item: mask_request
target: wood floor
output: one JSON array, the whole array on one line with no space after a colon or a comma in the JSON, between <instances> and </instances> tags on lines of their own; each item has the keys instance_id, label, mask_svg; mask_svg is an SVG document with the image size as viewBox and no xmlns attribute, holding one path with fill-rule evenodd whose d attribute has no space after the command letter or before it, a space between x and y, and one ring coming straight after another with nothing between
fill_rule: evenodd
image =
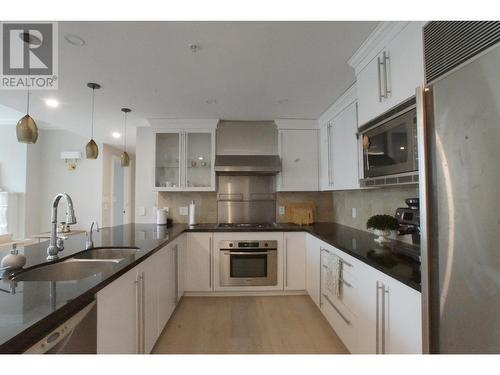
<instances>
[{"instance_id":1,"label":"wood floor","mask_svg":"<svg viewBox=\"0 0 500 375\"><path fill-rule=\"evenodd\" d=\"M312 354L347 354L348 351L316 306L308 296L264 296L260 297L184 297L158 340L152 353L165 354L199 354L203 353L232 354L240 353L267 354L307 353Z\"/></svg>"}]
</instances>

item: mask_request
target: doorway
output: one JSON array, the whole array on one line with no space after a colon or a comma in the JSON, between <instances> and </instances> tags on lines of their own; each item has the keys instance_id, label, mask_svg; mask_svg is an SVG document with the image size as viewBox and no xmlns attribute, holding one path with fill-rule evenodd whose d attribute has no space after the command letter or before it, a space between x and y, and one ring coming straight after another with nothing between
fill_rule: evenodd
<instances>
[{"instance_id":1,"label":"doorway","mask_svg":"<svg viewBox=\"0 0 500 375\"><path fill-rule=\"evenodd\" d=\"M112 206L111 225L114 226L126 224L128 221L128 198L129 194L128 187L128 169L121 166L120 158L116 156L113 156L112 161Z\"/></svg>"}]
</instances>

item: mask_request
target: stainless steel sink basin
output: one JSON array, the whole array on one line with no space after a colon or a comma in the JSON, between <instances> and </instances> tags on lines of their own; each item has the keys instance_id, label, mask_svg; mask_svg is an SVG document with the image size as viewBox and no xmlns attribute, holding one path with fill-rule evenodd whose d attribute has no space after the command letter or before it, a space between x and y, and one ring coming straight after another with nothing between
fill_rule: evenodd
<instances>
[{"instance_id":1,"label":"stainless steel sink basin","mask_svg":"<svg viewBox=\"0 0 500 375\"><path fill-rule=\"evenodd\" d=\"M138 252L139 248L93 248L78 254L73 257L73 259L92 259L107 260L122 259L130 257L134 255Z\"/></svg>"},{"instance_id":2,"label":"stainless steel sink basin","mask_svg":"<svg viewBox=\"0 0 500 375\"><path fill-rule=\"evenodd\" d=\"M56 263L49 264L36 268L27 270L19 273L13 276L12 279L18 281L67 281L83 279L102 272L111 272L120 259L112 260L88 260L71 258L65 261Z\"/></svg>"}]
</instances>

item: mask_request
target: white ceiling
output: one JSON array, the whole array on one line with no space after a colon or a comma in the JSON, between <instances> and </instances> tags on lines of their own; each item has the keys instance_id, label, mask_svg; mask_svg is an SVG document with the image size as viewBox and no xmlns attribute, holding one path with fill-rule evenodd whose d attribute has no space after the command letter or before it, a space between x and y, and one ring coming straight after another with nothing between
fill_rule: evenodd
<instances>
[{"instance_id":1,"label":"white ceiling","mask_svg":"<svg viewBox=\"0 0 500 375\"><path fill-rule=\"evenodd\" d=\"M87 137L90 133L90 110L91 90L85 86L88 81L102 84L102 89L96 92L95 137L98 141L114 144L121 143L110 136L113 131L123 132L123 118L120 108L126 106L133 110L129 117L128 143L134 144L135 132L131 127L146 126L148 118L215 118L237 120L269 120L281 118L315 119L354 82L354 73L346 62L375 27L378 22L60 22L59 27L59 90L33 91L31 113L35 119L52 127L66 129ZM0 90L0 103L17 111L24 112L26 96L25 92ZM66 34L77 34L87 42L83 47L75 47L64 40ZM47 97L56 97L61 103L57 109L48 108L43 101ZM199 44L200 50L194 54L187 46L191 43ZM9 110L0 110L0 117Z\"/></svg>"}]
</instances>

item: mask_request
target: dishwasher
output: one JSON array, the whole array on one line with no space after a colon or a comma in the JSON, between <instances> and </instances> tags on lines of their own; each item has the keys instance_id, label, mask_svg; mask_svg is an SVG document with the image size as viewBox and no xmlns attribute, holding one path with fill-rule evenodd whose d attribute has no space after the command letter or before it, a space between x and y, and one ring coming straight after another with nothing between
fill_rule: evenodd
<instances>
[{"instance_id":1,"label":"dishwasher","mask_svg":"<svg viewBox=\"0 0 500 375\"><path fill-rule=\"evenodd\" d=\"M25 351L25 354L96 354L97 350L97 316L96 301L93 301L48 334L41 340Z\"/></svg>"}]
</instances>

